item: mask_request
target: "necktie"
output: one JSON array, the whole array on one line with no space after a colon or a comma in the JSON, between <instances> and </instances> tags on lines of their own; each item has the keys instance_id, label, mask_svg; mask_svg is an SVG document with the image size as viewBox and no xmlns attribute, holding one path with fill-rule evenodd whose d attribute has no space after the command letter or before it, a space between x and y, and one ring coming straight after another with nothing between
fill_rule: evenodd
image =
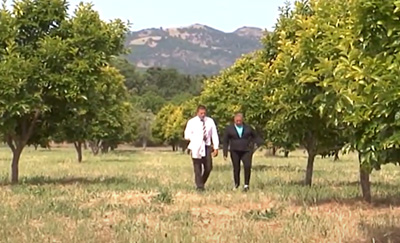
<instances>
[{"instance_id":1,"label":"necktie","mask_svg":"<svg viewBox=\"0 0 400 243\"><path fill-rule=\"evenodd\" d=\"M206 128L205 121L206 120L202 119L203 127L203 140L206 141L207 141L207 133Z\"/></svg>"}]
</instances>

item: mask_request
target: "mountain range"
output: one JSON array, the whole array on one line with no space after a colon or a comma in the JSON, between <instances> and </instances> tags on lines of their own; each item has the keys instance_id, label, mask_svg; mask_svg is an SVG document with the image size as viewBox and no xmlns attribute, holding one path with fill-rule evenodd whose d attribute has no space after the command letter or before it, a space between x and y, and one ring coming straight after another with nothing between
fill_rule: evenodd
<instances>
[{"instance_id":1,"label":"mountain range","mask_svg":"<svg viewBox=\"0 0 400 243\"><path fill-rule=\"evenodd\" d=\"M223 69L232 65L241 55L249 53L261 48L261 39L265 31L259 28L249 27L242 27L233 32L228 33L200 24L195 24L187 27L162 29L164 28L158 28L146 29L129 33L126 40L126 46L130 51L126 58L140 69L146 69L150 67L155 67L174 68L183 73L188 74L197 74L212 75L216 74Z\"/></svg>"}]
</instances>

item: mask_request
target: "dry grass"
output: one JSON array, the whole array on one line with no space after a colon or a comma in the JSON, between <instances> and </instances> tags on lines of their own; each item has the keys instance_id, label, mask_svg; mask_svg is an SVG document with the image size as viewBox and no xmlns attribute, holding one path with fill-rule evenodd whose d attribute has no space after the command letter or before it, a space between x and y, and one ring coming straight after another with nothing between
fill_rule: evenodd
<instances>
[{"instance_id":1,"label":"dry grass","mask_svg":"<svg viewBox=\"0 0 400 243\"><path fill-rule=\"evenodd\" d=\"M400 197L399 168L391 166L373 174L374 205L364 204L359 198L357 163L353 155L343 157L341 162L334 163L329 159L316 161L313 188L302 187L299 182L304 176L305 155L299 150L288 159L265 157L261 154L255 155L251 189L249 193L231 191L231 165L220 158L216 160L206 193L200 194L193 191L193 176L190 158L179 153L152 151L125 150L102 156L94 157L87 153L83 164L76 163L74 151L69 148L55 148L51 151L27 149L21 162L21 185L11 186L7 183L10 158L9 150L0 147L0 163L2 182L0 189L0 242L394 242L400 242Z\"/></svg>"}]
</instances>

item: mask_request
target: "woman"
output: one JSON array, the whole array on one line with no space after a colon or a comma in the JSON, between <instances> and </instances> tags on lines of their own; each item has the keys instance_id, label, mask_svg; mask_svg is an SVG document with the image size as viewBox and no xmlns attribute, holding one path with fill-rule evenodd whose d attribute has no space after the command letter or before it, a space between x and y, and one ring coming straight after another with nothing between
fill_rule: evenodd
<instances>
[{"instance_id":1,"label":"woman","mask_svg":"<svg viewBox=\"0 0 400 243\"><path fill-rule=\"evenodd\" d=\"M255 142L260 147L263 143L263 141L256 133L251 127L243 123L243 116L240 112L234 115L234 123L226 127L223 140L223 155L225 160L227 159L228 151L228 147L230 147L230 153L233 166L234 181L235 185L235 189L239 188L240 184L240 161L242 161L244 165L244 174L245 180L244 187L244 191L248 191L251 173L252 162L252 158L254 150L254 146Z\"/></svg>"}]
</instances>

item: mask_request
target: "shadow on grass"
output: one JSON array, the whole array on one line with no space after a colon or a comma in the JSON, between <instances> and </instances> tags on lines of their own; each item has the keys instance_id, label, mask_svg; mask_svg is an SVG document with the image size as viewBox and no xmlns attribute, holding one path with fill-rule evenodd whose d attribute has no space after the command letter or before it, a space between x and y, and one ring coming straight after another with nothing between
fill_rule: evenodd
<instances>
[{"instance_id":1,"label":"shadow on grass","mask_svg":"<svg viewBox=\"0 0 400 243\"><path fill-rule=\"evenodd\" d=\"M277 155L273 156L275 155L263 154L265 155L260 155L263 157L269 159L296 159L307 160L308 156L306 155L290 155L289 157L285 157L282 153L282 155Z\"/></svg>"},{"instance_id":2,"label":"shadow on grass","mask_svg":"<svg viewBox=\"0 0 400 243\"><path fill-rule=\"evenodd\" d=\"M322 206L328 204L337 204L345 206L355 207L368 208L370 207L375 208L382 208L399 207L400 205L400 196L398 195L392 195L394 196L383 197L373 196L371 204L366 203L362 197L358 196L359 197L347 198L332 198L320 199L314 202L308 202L308 203L301 200L295 200L295 204L297 205L320 206ZM396 242L400 242L400 241L396 241Z\"/></svg>"},{"instance_id":3,"label":"shadow on grass","mask_svg":"<svg viewBox=\"0 0 400 243\"><path fill-rule=\"evenodd\" d=\"M99 157L98 161L92 162L95 163L99 162L106 163L112 163L121 162L132 163L141 162L141 160L137 160L137 159L130 157Z\"/></svg>"},{"instance_id":4,"label":"shadow on grass","mask_svg":"<svg viewBox=\"0 0 400 243\"><path fill-rule=\"evenodd\" d=\"M372 203L370 204L366 203L362 197L358 196L359 197L349 198L345 198L327 199L323 199L318 201L313 205L321 205L335 203L347 206L362 206L377 208L400 207L400 195L391 195L383 197L377 196L372 195ZM396 242L400 242L400 241L396 241Z\"/></svg>"},{"instance_id":5,"label":"shadow on grass","mask_svg":"<svg viewBox=\"0 0 400 243\"><path fill-rule=\"evenodd\" d=\"M141 149L124 149L111 151L107 154L116 155L122 155L137 154L152 153L169 154L186 155L186 153L179 150L180 151L173 151L169 149L157 148L152 148L154 149L149 149L145 150Z\"/></svg>"},{"instance_id":6,"label":"shadow on grass","mask_svg":"<svg viewBox=\"0 0 400 243\"><path fill-rule=\"evenodd\" d=\"M335 193L336 190L330 191L330 188L338 188L342 187L342 191L352 187L360 193L359 185L360 186L359 182L353 181L355 182L345 182L323 183L315 185L311 187L304 187L304 190L301 190L303 194L301 195L297 195L297 200L294 200L295 204L300 205L320 206L327 204L336 204L348 206L380 208L395 207L400 207L400 191L398 185L383 183L375 183L371 184L372 196L372 203L368 204L364 200L359 194L354 197L346 197L346 195L342 195ZM305 184L302 182L290 182L286 185L293 186L301 186Z\"/></svg>"},{"instance_id":7,"label":"shadow on grass","mask_svg":"<svg viewBox=\"0 0 400 243\"><path fill-rule=\"evenodd\" d=\"M114 184L129 183L130 181L128 179L119 177L101 177L95 178L75 177L55 178L40 176L34 176L36 177L20 178L20 183L15 185L47 185L51 184L58 185L65 185L80 184L84 185L99 184L103 184L107 185ZM12 185L8 180L4 180L0 182L0 186L7 186Z\"/></svg>"},{"instance_id":8,"label":"shadow on grass","mask_svg":"<svg viewBox=\"0 0 400 243\"><path fill-rule=\"evenodd\" d=\"M394 242L392 243L399 242L400 242L400 227L396 226L391 226L373 225L361 222L359 226L366 236L367 239L355 241L353 242L363 242L367 243L368 242L385 243Z\"/></svg>"},{"instance_id":9,"label":"shadow on grass","mask_svg":"<svg viewBox=\"0 0 400 243\"><path fill-rule=\"evenodd\" d=\"M253 166L252 167L252 171L270 171L289 172L298 172L305 173L306 170L303 168L287 165L282 165L278 166L274 165L275 166L267 165L255 165ZM233 170L233 168L231 164L225 164L223 165L214 165L214 167L213 167L215 171L229 171ZM325 172L323 170L314 170L314 174L315 173Z\"/></svg>"},{"instance_id":10,"label":"shadow on grass","mask_svg":"<svg viewBox=\"0 0 400 243\"><path fill-rule=\"evenodd\" d=\"M124 155L137 154L138 152L142 152L142 150L125 149L124 150L120 149L122 150L117 150L111 151L103 155Z\"/></svg>"},{"instance_id":11,"label":"shadow on grass","mask_svg":"<svg viewBox=\"0 0 400 243\"><path fill-rule=\"evenodd\" d=\"M55 148L56 149L39 149L35 150L33 149L30 151L35 152L46 153L59 152L63 150L59 149Z\"/></svg>"}]
</instances>

